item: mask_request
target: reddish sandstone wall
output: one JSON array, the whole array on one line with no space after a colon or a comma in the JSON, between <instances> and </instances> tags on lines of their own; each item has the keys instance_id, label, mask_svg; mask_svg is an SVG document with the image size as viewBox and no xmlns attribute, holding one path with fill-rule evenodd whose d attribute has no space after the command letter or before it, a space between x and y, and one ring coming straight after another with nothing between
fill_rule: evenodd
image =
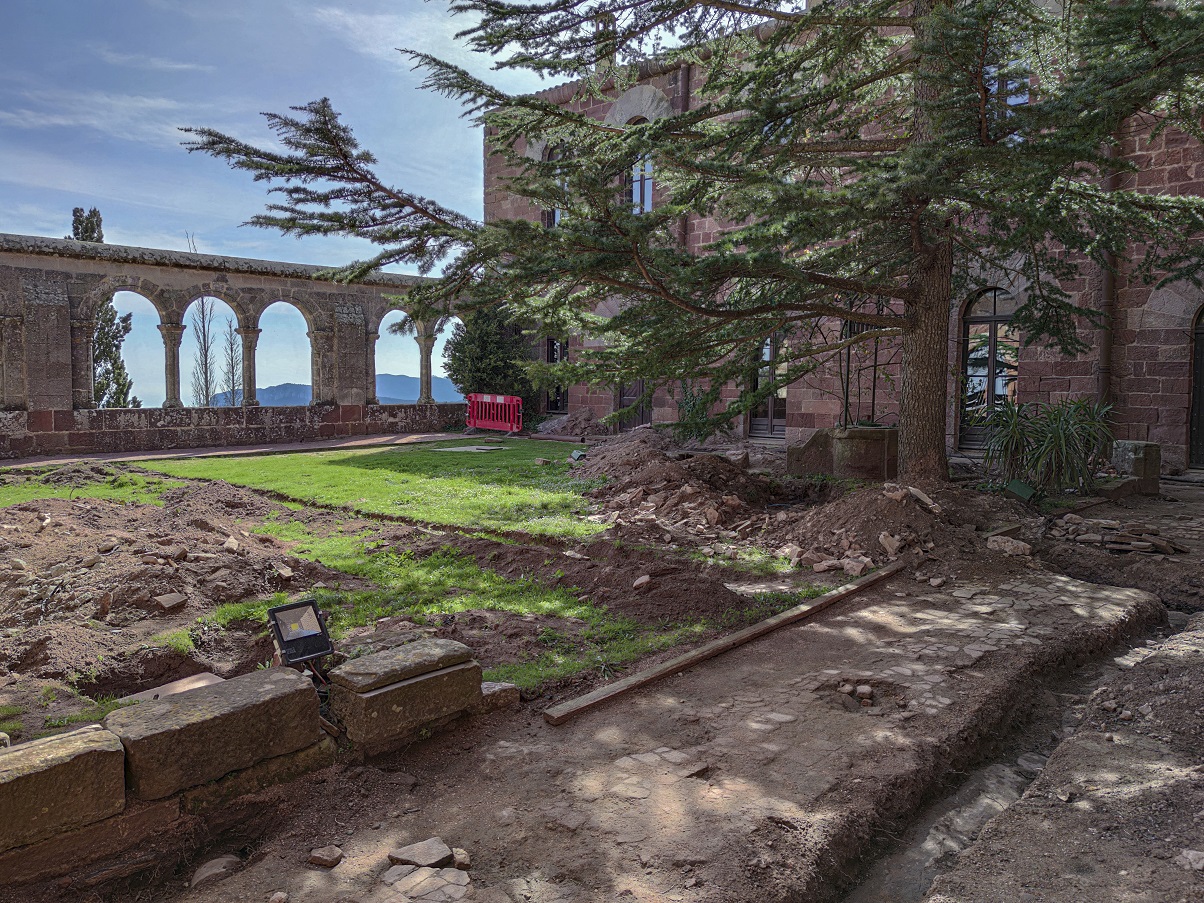
<instances>
[{"instance_id":1,"label":"reddish sandstone wall","mask_svg":"<svg viewBox=\"0 0 1204 903\"><path fill-rule=\"evenodd\" d=\"M338 437L442 431L464 427L465 406L461 404L429 405L320 405L289 407L266 407L0 411L0 459L46 454L139 451L283 443Z\"/></svg>"}]
</instances>

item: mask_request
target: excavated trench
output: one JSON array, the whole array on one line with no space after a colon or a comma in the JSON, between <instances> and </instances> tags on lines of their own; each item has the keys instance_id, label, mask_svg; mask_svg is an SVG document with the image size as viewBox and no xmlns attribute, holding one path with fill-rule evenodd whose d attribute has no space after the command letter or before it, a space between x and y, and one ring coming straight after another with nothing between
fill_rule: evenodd
<instances>
[{"instance_id":1,"label":"excavated trench","mask_svg":"<svg viewBox=\"0 0 1204 903\"><path fill-rule=\"evenodd\" d=\"M938 876L951 868L958 855L972 844L989 821L1020 799L1060 743L1075 733L1093 692L1115 681L1144 652L1176 631L1164 626L1120 644L1095 660L1042 676L1028 717L1013 724L1011 730L984 743L981 762L968 771L951 772L946 783L934 792L930 800L900 832L882 836L866 858L855 884L840 897L841 903L920 903Z\"/></svg>"}]
</instances>

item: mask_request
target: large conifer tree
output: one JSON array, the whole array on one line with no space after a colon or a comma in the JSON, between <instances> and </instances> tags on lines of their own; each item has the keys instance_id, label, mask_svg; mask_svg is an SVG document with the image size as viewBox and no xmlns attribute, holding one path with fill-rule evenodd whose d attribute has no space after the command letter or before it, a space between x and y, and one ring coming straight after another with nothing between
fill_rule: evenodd
<instances>
[{"instance_id":1,"label":"large conifer tree","mask_svg":"<svg viewBox=\"0 0 1204 903\"><path fill-rule=\"evenodd\" d=\"M99 408L140 408L142 402L132 394L132 382L121 354L121 347L132 326L132 313L118 316L111 296L96 310L93 342L94 400ZM72 235L65 237L79 241L104 243L101 213L94 207L86 211L80 206L73 209Z\"/></svg>"},{"instance_id":2,"label":"large conifer tree","mask_svg":"<svg viewBox=\"0 0 1204 903\"><path fill-rule=\"evenodd\" d=\"M708 377L717 383L743 377L767 336L782 336L777 371L726 412L733 416L848 344L897 336L901 342L901 470L912 476L944 478L949 328L955 301L972 285L1017 278L1028 286L1016 321L1027 339L1076 353L1096 312L1074 307L1064 285L1090 269L1120 261L1131 280L1197 279L1204 258L1204 200L1145 191L1107 189L1109 175L1134 171L1114 150L1127 132L1179 128L1201 137L1204 13L1199 0L1090 0L1057 6L1032 0L834 0L809 11L801 0L456 0L452 9L474 18L461 40L506 66L579 81L579 96L615 94L642 76L692 66L692 85L706 84L689 106L655 122L615 127L533 96L509 96L451 65L417 52L410 55L428 71L426 86L458 100L486 125L516 174L507 188L532 200L532 210L559 210L556 229L521 220L481 223L388 183L325 99L268 119L284 151L262 149L209 129L195 129L188 147L215 155L273 185L280 200L252 223L292 234L356 234L380 245L380 254L340 272L349 280L392 261L444 267L441 285L423 290L432 302L469 292L477 304L506 306L555 335L574 330L605 339L605 347L580 354L557 381L645 379L645 385ZM633 210L624 175L649 155L667 198L651 211ZM735 225L699 255L682 247L682 217L710 215ZM520 153L522 142L540 140L564 151L537 159ZM615 317L596 317L598 303L622 301ZM832 330L832 317L857 327Z\"/></svg>"}]
</instances>

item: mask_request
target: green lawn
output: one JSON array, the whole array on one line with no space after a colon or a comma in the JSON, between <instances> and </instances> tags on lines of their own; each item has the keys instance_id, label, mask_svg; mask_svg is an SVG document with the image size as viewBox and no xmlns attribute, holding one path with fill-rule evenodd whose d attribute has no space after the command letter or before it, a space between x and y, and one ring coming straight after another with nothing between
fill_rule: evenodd
<instances>
[{"instance_id":1,"label":"green lawn","mask_svg":"<svg viewBox=\"0 0 1204 903\"><path fill-rule=\"evenodd\" d=\"M161 504L160 494L170 489L183 485L182 481L166 479L154 474L122 473L109 477L98 476L96 480L79 486L48 481L46 477L54 470L44 471L6 468L0 470L0 507L46 498L86 498L146 504Z\"/></svg>"},{"instance_id":2,"label":"green lawn","mask_svg":"<svg viewBox=\"0 0 1204 903\"><path fill-rule=\"evenodd\" d=\"M430 524L472 528L488 532L520 532L543 536L586 537L606 529L579 516L586 508L581 492L590 485L572 479L566 457L577 445L510 439L498 451L480 452L440 451L436 449L474 444L472 437L459 440L384 449L345 450L256 456L168 459L145 462L141 466L173 476L223 480L253 489L269 491L298 502L341 507L367 514L391 515ZM551 459L552 464L536 465L537 458Z\"/></svg>"}]
</instances>

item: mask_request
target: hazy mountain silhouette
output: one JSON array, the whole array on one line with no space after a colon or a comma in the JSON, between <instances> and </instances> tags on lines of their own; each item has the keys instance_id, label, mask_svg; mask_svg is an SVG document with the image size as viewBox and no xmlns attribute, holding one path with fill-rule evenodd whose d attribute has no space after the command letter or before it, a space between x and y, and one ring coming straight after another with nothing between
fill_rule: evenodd
<instances>
[{"instance_id":1,"label":"hazy mountain silhouette","mask_svg":"<svg viewBox=\"0 0 1204 903\"><path fill-rule=\"evenodd\" d=\"M376 386L378 398L381 404L414 404L417 400L420 385L418 377L405 375L377 374ZM311 385L286 383L275 386L256 388L257 398L261 406L300 406L309 404L312 397ZM432 394L436 402L453 403L463 402L463 397L447 377L433 376L432 381ZM222 392L213 396L212 406L228 406L230 393Z\"/></svg>"}]
</instances>

